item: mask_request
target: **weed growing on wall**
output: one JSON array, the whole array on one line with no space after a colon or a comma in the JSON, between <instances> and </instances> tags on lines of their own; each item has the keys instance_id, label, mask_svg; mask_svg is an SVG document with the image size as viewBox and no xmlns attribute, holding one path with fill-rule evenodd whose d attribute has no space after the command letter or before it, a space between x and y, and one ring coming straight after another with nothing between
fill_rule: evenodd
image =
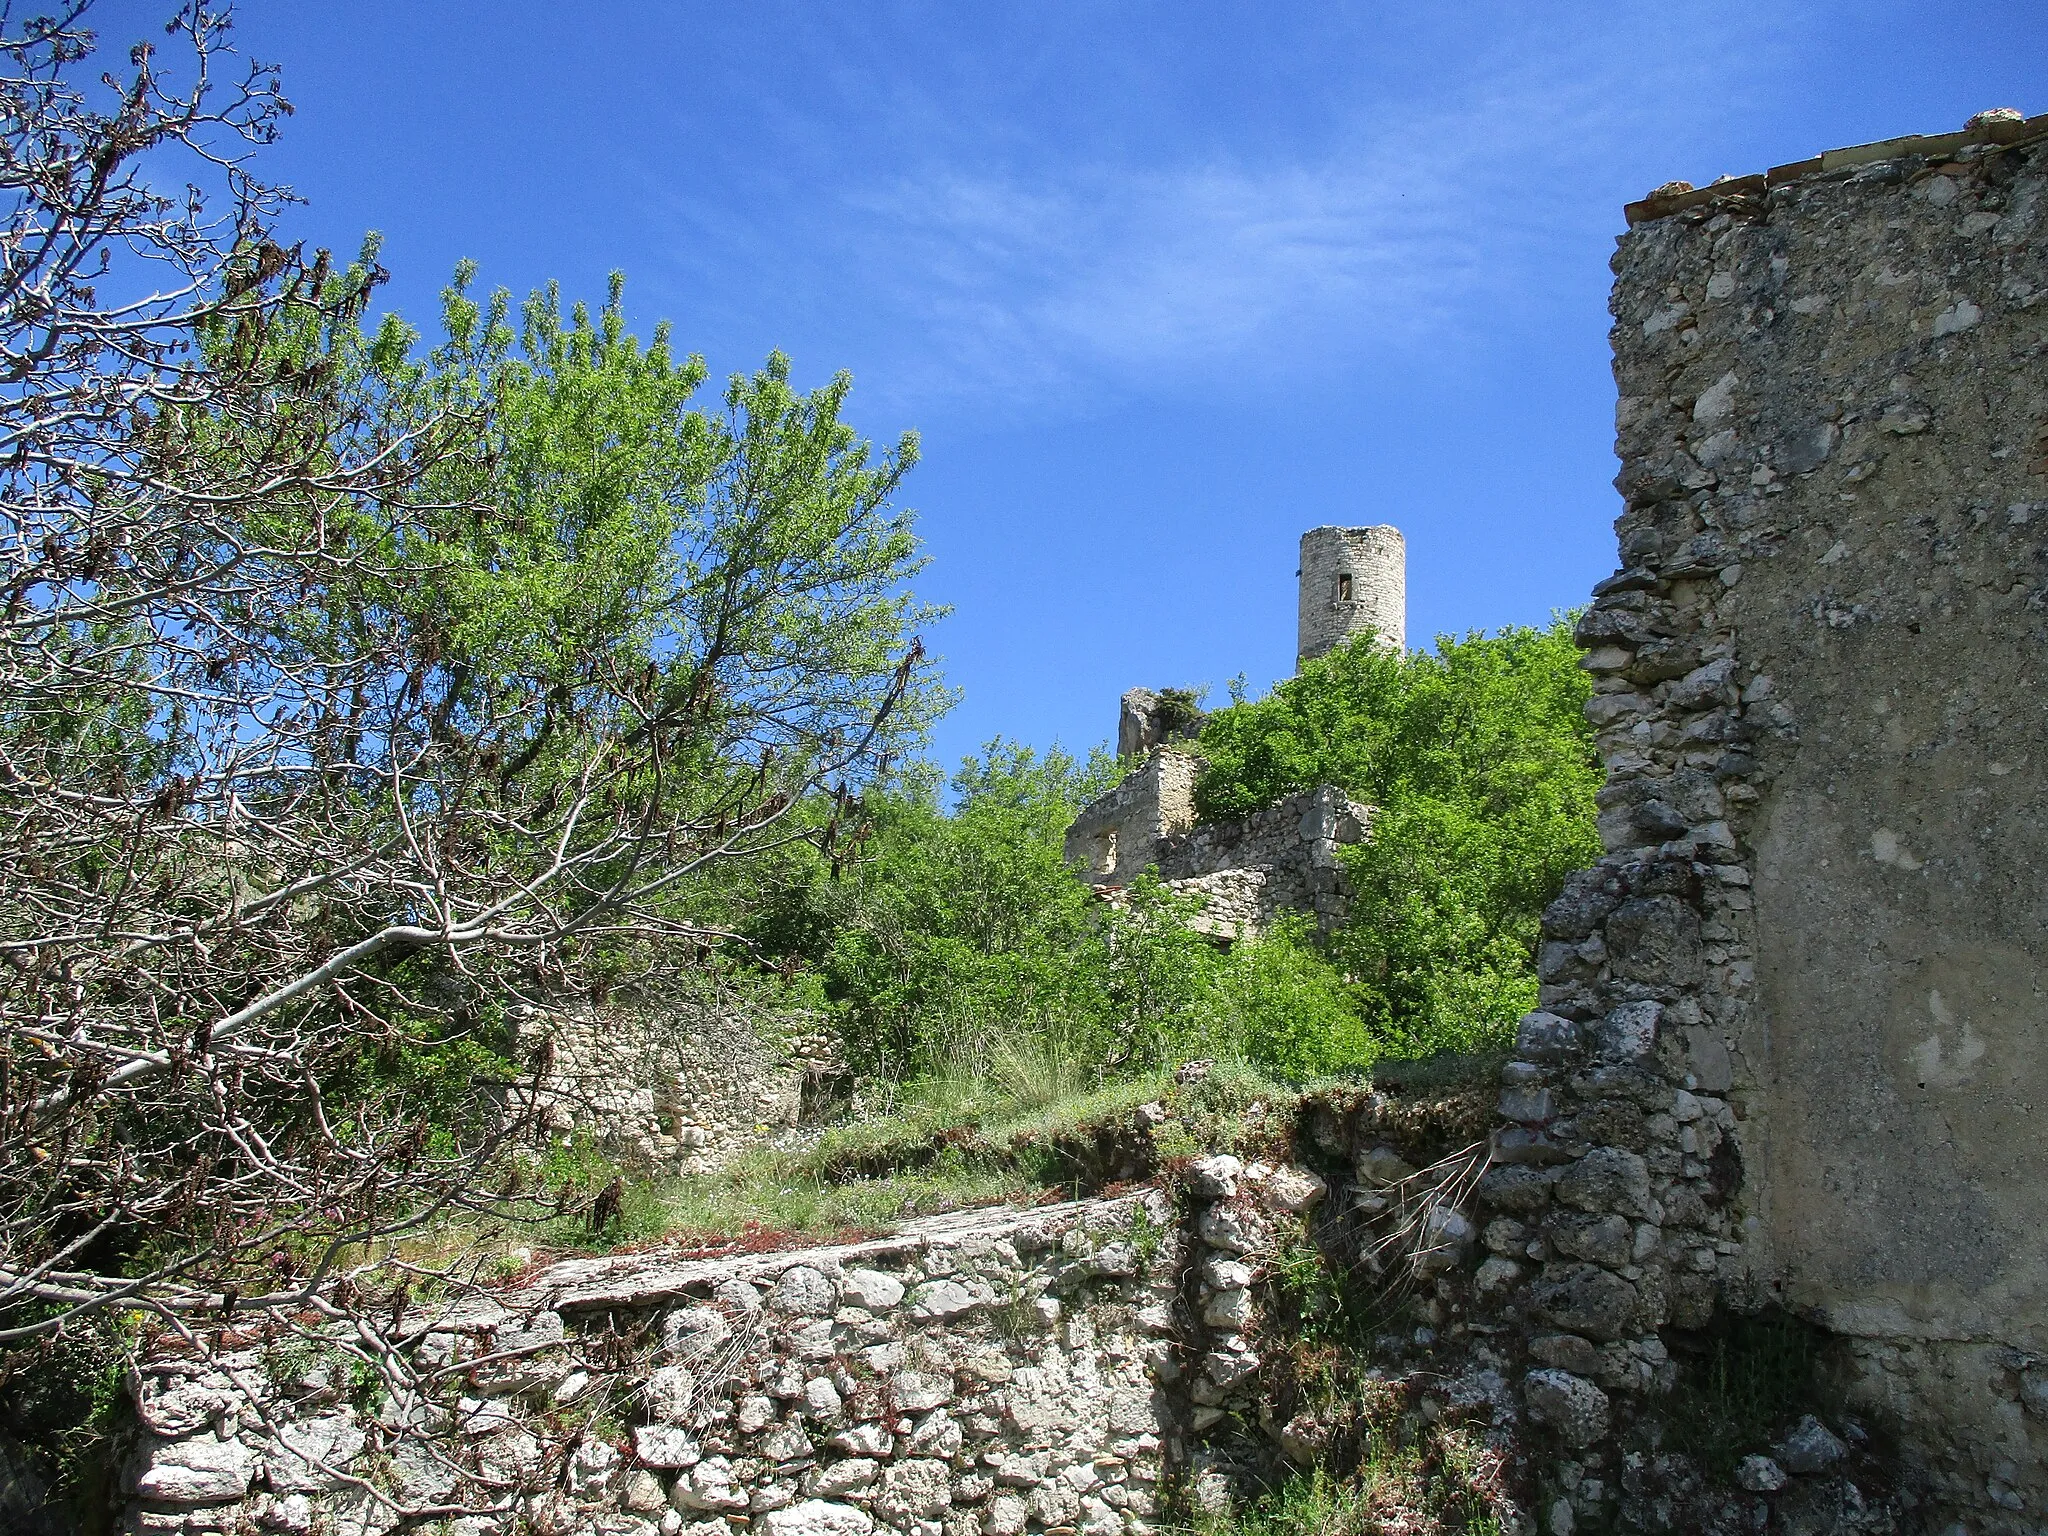
<instances>
[{"instance_id":1,"label":"weed growing on wall","mask_svg":"<svg viewBox=\"0 0 2048 1536\"><path fill-rule=\"evenodd\" d=\"M1768 1310L1752 1317L1724 1313L1713 1328L1699 1335L1680 1338L1675 1352L1681 1363L1680 1382L1669 1403L1668 1422L1676 1446L1725 1476L1745 1454L1766 1450L1772 1437L1800 1414L1818 1408L1814 1376L1826 1334L1784 1311Z\"/></svg>"}]
</instances>

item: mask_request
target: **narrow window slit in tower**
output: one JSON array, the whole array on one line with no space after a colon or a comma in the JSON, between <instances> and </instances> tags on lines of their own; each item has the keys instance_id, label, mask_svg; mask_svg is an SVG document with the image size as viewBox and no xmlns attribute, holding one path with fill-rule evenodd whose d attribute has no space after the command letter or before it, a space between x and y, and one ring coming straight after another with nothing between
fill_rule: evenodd
<instances>
[{"instance_id":1,"label":"narrow window slit in tower","mask_svg":"<svg viewBox=\"0 0 2048 1536\"><path fill-rule=\"evenodd\" d=\"M1340 573L1337 578L1337 600L1341 602L1351 601L1352 597L1352 577L1350 573Z\"/></svg>"}]
</instances>

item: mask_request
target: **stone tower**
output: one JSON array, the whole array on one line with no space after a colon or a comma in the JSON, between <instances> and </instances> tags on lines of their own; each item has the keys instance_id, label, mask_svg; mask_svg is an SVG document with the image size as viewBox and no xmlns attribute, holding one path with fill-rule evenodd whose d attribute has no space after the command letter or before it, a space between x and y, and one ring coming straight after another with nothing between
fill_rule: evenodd
<instances>
[{"instance_id":1,"label":"stone tower","mask_svg":"<svg viewBox=\"0 0 2048 1536\"><path fill-rule=\"evenodd\" d=\"M1405 647L1405 541L1400 531L1391 525L1351 528L1322 525L1303 534L1300 547L1297 665L1322 655L1357 634L1370 628L1387 648L1399 651Z\"/></svg>"}]
</instances>

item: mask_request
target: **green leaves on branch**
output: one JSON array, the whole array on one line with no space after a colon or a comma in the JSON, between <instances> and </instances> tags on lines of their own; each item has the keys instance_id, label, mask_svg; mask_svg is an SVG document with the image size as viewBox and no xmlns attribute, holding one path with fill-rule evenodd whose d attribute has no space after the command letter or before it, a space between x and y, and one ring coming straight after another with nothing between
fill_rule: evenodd
<instances>
[{"instance_id":1,"label":"green leaves on branch","mask_svg":"<svg viewBox=\"0 0 2048 1536\"><path fill-rule=\"evenodd\" d=\"M1346 854L1354 892L1349 922L1332 943L1332 958L1356 979L1374 1037L1407 1054L1490 1044L1536 997L1534 957L1540 914L1568 874L1598 858L1594 795L1601 781L1597 753L1582 707L1591 693L1565 618L1547 627L1439 640L1436 651L1396 657L1365 641L1337 649L1257 702L1236 704L1209 717L1200 741L1209 763L1195 794L1204 817L1233 817L1295 791L1331 782L1376 808L1369 840Z\"/></svg>"},{"instance_id":2,"label":"green leaves on branch","mask_svg":"<svg viewBox=\"0 0 2048 1536\"><path fill-rule=\"evenodd\" d=\"M951 782L956 805L942 810L933 780L912 778L868 799L874 837L844 878L794 886L754 934L764 949L816 967L854 1063L872 1077L907 1079L929 1074L972 1075L998 1055L1032 1046L1043 1057L1088 1062L1096 1072L1136 1071L1206 1055L1241 1056L1285 1075L1307 1077L1364 1066L1373 1049L1349 990L1303 923L1283 923L1265 938L1224 952L1187 925L1200 902L1141 876L1111 905L1098 900L1063 862L1063 834L1078 809L1120 775L1104 752L1081 762L1055 748L1044 755L998 740L964 763Z\"/></svg>"}]
</instances>

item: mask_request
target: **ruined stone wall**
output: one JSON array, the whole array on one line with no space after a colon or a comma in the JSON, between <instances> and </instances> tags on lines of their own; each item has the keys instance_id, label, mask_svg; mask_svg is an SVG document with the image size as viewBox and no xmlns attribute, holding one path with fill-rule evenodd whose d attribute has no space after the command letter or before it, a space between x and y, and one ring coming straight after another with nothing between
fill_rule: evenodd
<instances>
[{"instance_id":1,"label":"ruined stone wall","mask_svg":"<svg viewBox=\"0 0 2048 1536\"><path fill-rule=\"evenodd\" d=\"M1368 628L1378 634L1381 643L1397 652L1405 646L1405 539L1396 527L1383 525L1357 528L1322 526L1302 535L1298 576L1298 663L1318 657Z\"/></svg>"},{"instance_id":2,"label":"ruined stone wall","mask_svg":"<svg viewBox=\"0 0 2048 1536\"><path fill-rule=\"evenodd\" d=\"M1206 904L1194 925L1221 937L1236 938L1264 930L1283 912L1308 913L1327 928L1342 922L1350 892L1337 849L1367 837L1372 811L1332 786L1297 793L1237 821L1199 824L1162 842L1155 854L1161 879L1176 890L1202 895Z\"/></svg>"},{"instance_id":3,"label":"ruined stone wall","mask_svg":"<svg viewBox=\"0 0 2048 1536\"><path fill-rule=\"evenodd\" d=\"M1064 849L1068 863L1097 884L1125 884L1155 861L1161 841L1195 824L1193 791L1203 760L1186 752L1158 750L1117 785L1085 807L1065 834Z\"/></svg>"},{"instance_id":4,"label":"ruined stone wall","mask_svg":"<svg viewBox=\"0 0 2048 1536\"><path fill-rule=\"evenodd\" d=\"M1608 781L1600 797L1605 860L1575 880L1545 918L1542 1011L1524 1021L1501 1107L1523 1128L1502 1134L1488 1195L1530 1238L1530 1308L1557 1401L1659 1392L1667 1371L1659 1328L1702 1326L1719 1300L1745 1307L1776 1300L1831 1331L1840 1401L1895 1440L1929 1530L1959 1515L1970 1532L2035 1530L2048 1489L2048 1144L2036 1132L2048 1081L2042 1029L2048 994L2048 725L2039 682L2048 598L2048 120L2005 117L1945 138L1872 145L1697 192L1677 186L1632 209L1613 294L1622 564L1580 626ZM1559 1406L1553 1417L1598 1466L1600 1433Z\"/></svg>"},{"instance_id":5,"label":"ruined stone wall","mask_svg":"<svg viewBox=\"0 0 2048 1536\"><path fill-rule=\"evenodd\" d=\"M1140 1314L1167 1301L1156 1264L1131 1242L1137 1199L1028 1211L1001 1208L915 1223L885 1240L703 1261L656 1254L557 1263L524 1286L418 1311L408 1324L407 1361L418 1390L352 1403L344 1353L250 1347L201 1362L167 1351L146 1363L138 1400L145 1426L127 1529L140 1532L392 1530L422 1506L478 1510L458 1527L474 1536L528 1529L627 1536L730 1536L732 1517L778 1536L932 1536L1022 1532L1028 1519L1113 1536L1153 1509L1162 1429L1144 1356L1159 1329Z\"/></svg>"},{"instance_id":6,"label":"ruined stone wall","mask_svg":"<svg viewBox=\"0 0 2048 1536\"><path fill-rule=\"evenodd\" d=\"M1269 1435L1242 1442L1262 1392L1252 1287L1279 1234L1325 1196L1324 1180L1302 1169L1220 1156L1201 1162L1179 1202L1164 1190L1034 1209L999 1207L918 1221L872 1241L705 1260L654 1253L556 1263L526 1283L414 1309L400 1331L406 1391L352 1392L348 1351L299 1340L226 1339L206 1356L166 1343L144 1360L134 1386L142 1428L125 1522L130 1533L347 1532L376 1536L437 1510L467 1536L534 1530L629 1536L728 1536L741 1526L779 1536L1019 1536L1028 1529L1114 1536L1151 1530L1173 1491L1213 1504L1254 1491L1243 1473L1278 1456Z\"/></svg>"},{"instance_id":7,"label":"ruined stone wall","mask_svg":"<svg viewBox=\"0 0 2048 1536\"><path fill-rule=\"evenodd\" d=\"M605 1154L660 1172L708 1172L740 1149L797 1124L818 1088L843 1069L831 1037L803 1028L810 1020L797 1015L759 1022L747 1010L691 1005L668 1007L579 1007L554 1011L530 1011L517 1022L519 1057L547 1063L538 1085L547 1134L558 1138L583 1133Z\"/></svg>"},{"instance_id":8,"label":"ruined stone wall","mask_svg":"<svg viewBox=\"0 0 2048 1536\"><path fill-rule=\"evenodd\" d=\"M1120 887L1151 867L1170 888L1204 900L1193 926L1218 938L1233 939L1262 931L1283 911L1305 912L1327 927L1342 922L1349 893L1337 848L1361 841L1368 833L1371 811L1330 785L1289 796L1247 817L1227 822L1196 823L1192 793L1202 759L1187 753L1159 752L1113 789L1087 806L1065 834L1067 861L1098 887Z\"/></svg>"}]
</instances>

